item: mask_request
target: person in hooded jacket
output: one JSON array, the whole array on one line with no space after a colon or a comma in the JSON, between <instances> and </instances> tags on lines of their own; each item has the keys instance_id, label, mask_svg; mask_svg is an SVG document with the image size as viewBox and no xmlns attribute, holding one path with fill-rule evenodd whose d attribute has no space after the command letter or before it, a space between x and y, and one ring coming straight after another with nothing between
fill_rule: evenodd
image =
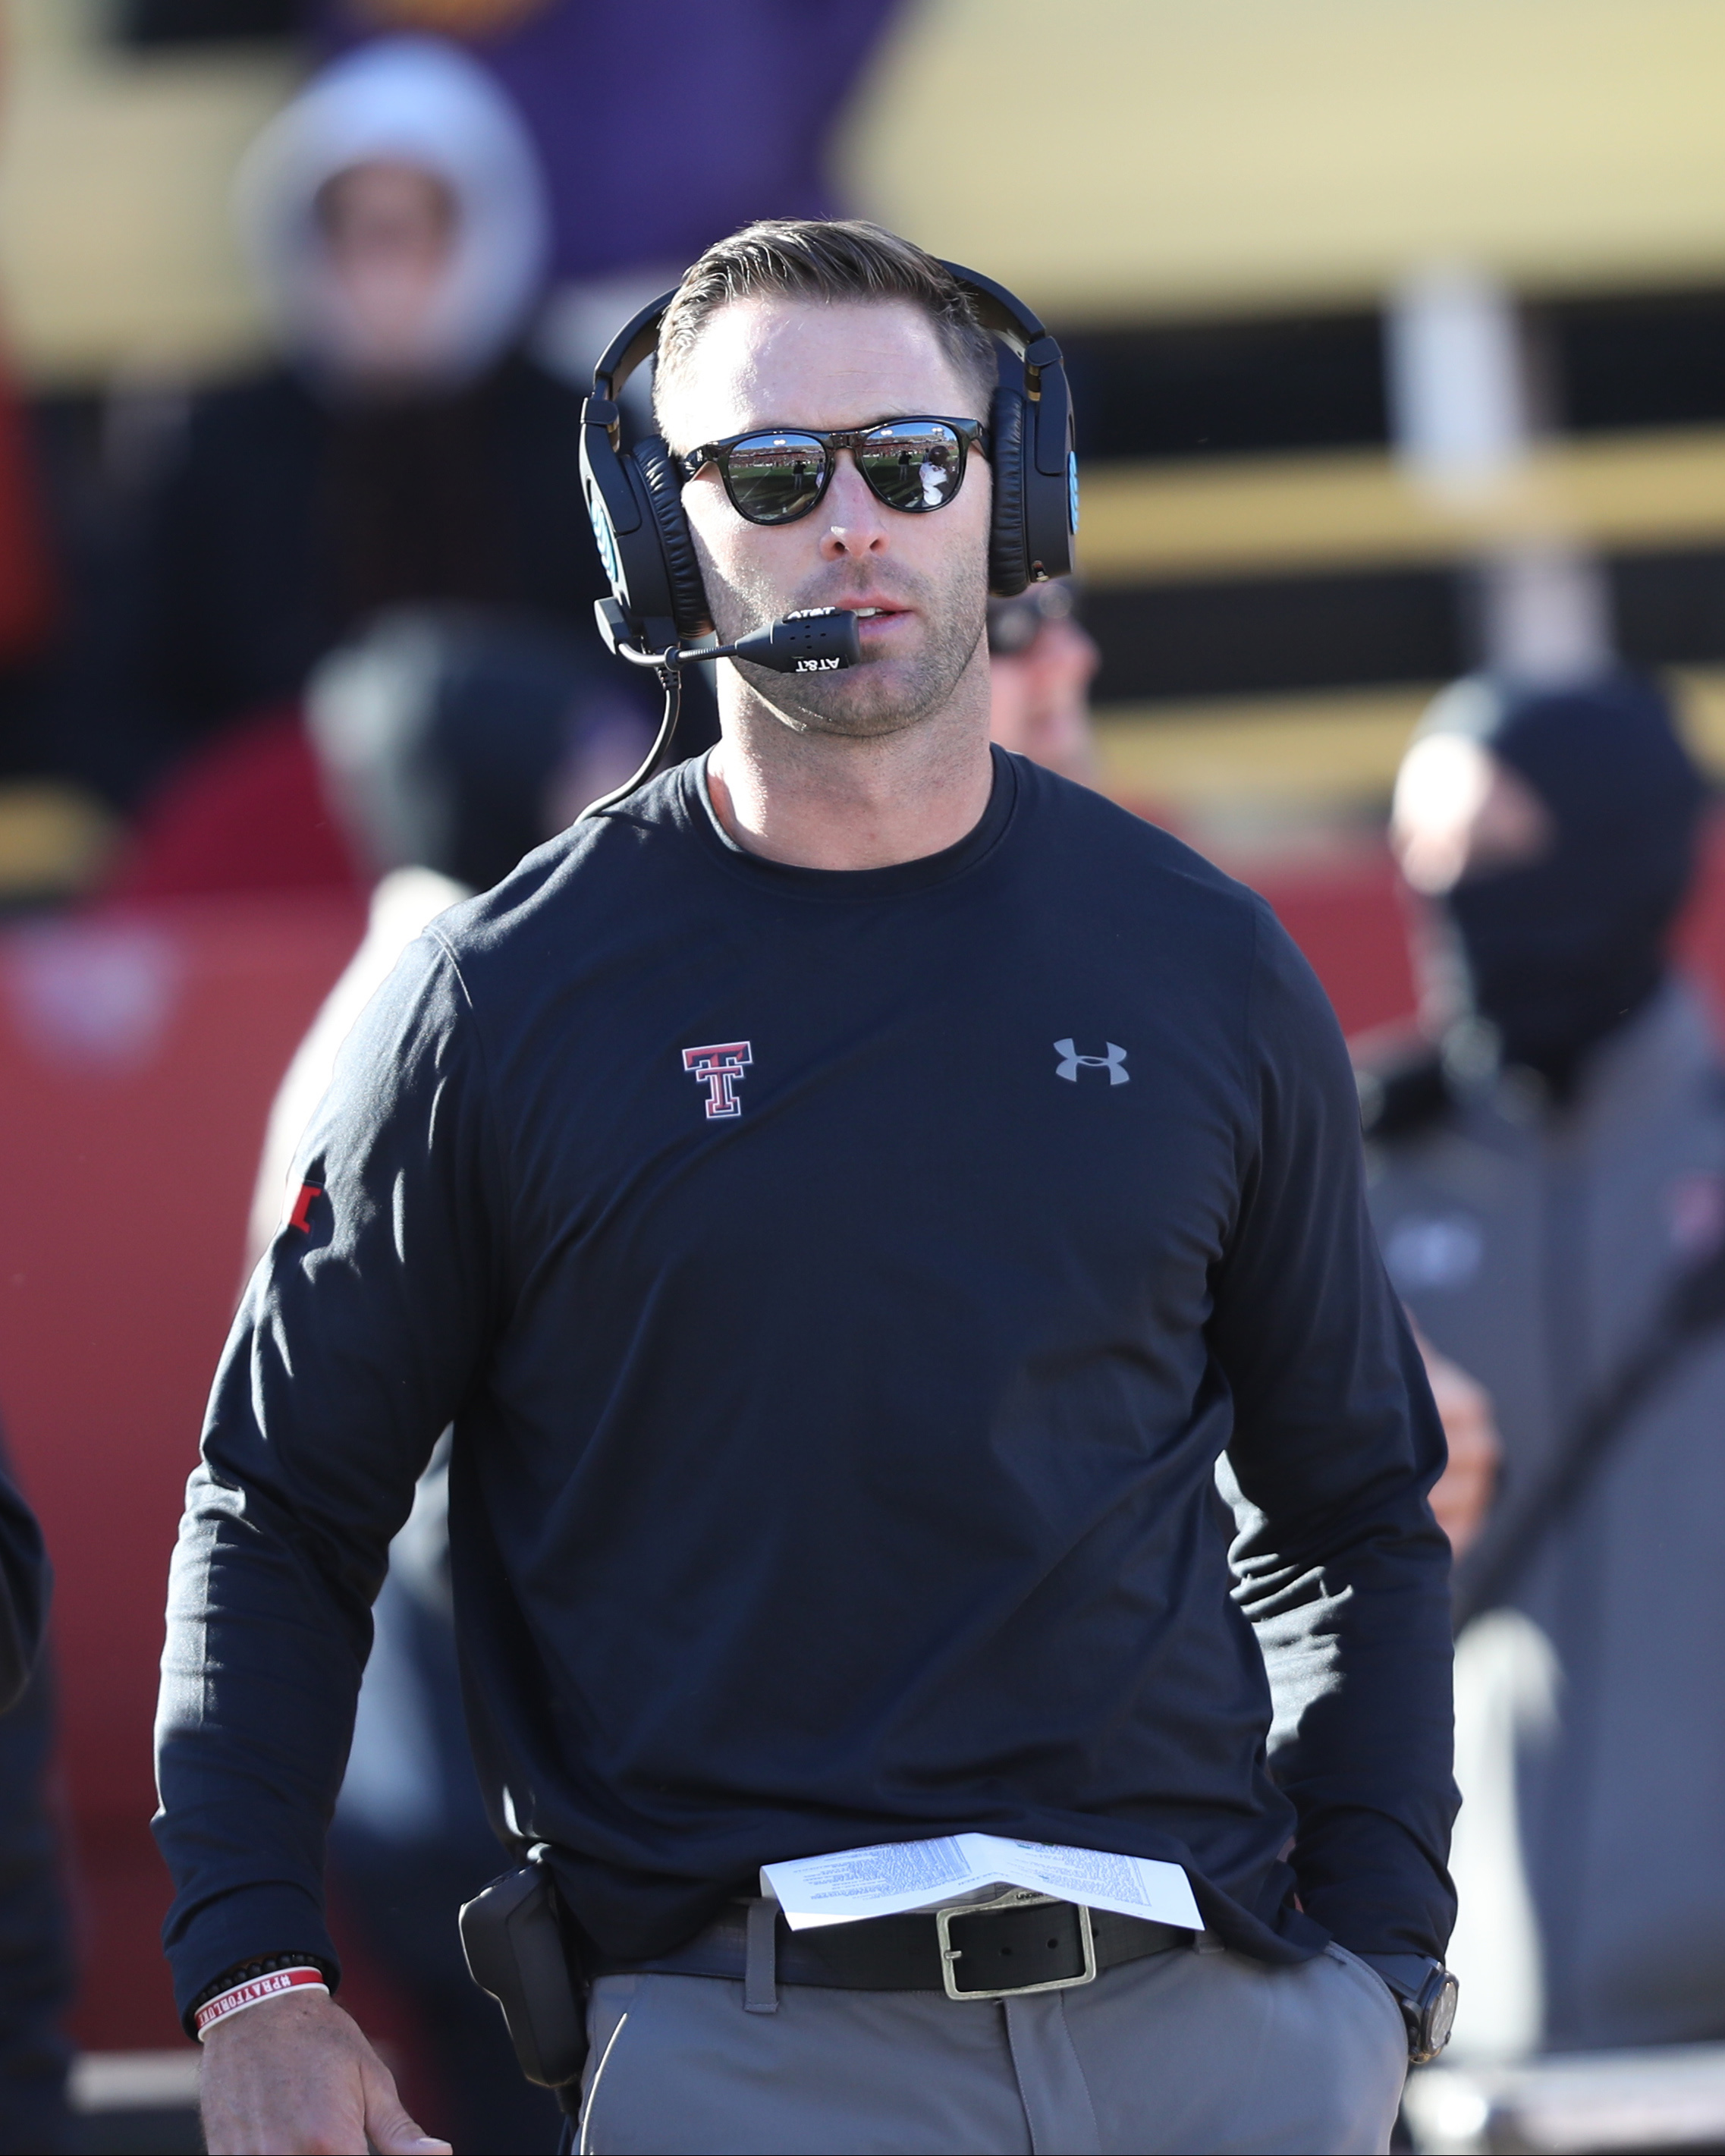
<instances>
[{"instance_id":1,"label":"person in hooded jacket","mask_svg":"<svg viewBox=\"0 0 1725 2156\"><path fill-rule=\"evenodd\" d=\"M1450 1958L1462 1982L1455 2056L1495 2057L1725 2039L1725 1689L1713 1644L1725 1631L1724 1298L1711 1296L1725 1232L1725 1070L1707 1013L1667 958L1667 937L1692 880L1704 788L1654 684L1619 672L1544 689L1476 677L1438 698L1403 763L1392 832L1405 878L1430 903L1425 1034L1365 1057L1359 1080L1373 1175L1371 1204L1389 1272L1425 1337L1490 1393L1503 1447L1494 1502L1458 1573L1457 1774L1465 1804L1452 1861L1462 1912Z\"/></svg>"},{"instance_id":2,"label":"person in hooded jacket","mask_svg":"<svg viewBox=\"0 0 1725 2156\"><path fill-rule=\"evenodd\" d=\"M382 613L408 605L451 605L594 643L593 602L607 592L583 508L578 469L579 393L531 358L522 344L542 287L550 230L542 180L526 131L491 76L456 48L422 38L380 40L329 68L270 123L249 154L238 193L243 237L277 324L282 357L262 373L199 395L162 464L143 521L141 692L159 769L238 721L292 704L318 660Z\"/></svg>"}]
</instances>

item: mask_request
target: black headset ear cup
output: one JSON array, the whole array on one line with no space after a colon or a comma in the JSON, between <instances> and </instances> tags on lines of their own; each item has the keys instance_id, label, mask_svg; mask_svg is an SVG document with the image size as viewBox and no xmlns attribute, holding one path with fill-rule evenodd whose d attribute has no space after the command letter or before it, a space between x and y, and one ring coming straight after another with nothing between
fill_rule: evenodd
<instances>
[{"instance_id":1,"label":"black headset ear cup","mask_svg":"<svg viewBox=\"0 0 1725 2156\"><path fill-rule=\"evenodd\" d=\"M642 478L660 541L675 624L680 637L691 638L706 634L712 626L694 545L682 506L680 490L665 443L657 436L648 436L629 452Z\"/></svg>"},{"instance_id":2,"label":"black headset ear cup","mask_svg":"<svg viewBox=\"0 0 1725 2156\"><path fill-rule=\"evenodd\" d=\"M1025 516L1025 434L1026 401L1021 391L1003 384L993 392L989 418L993 496L988 562L990 593L1000 597L1016 596L1027 588L1030 573Z\"/></svg>"}]
</instances>

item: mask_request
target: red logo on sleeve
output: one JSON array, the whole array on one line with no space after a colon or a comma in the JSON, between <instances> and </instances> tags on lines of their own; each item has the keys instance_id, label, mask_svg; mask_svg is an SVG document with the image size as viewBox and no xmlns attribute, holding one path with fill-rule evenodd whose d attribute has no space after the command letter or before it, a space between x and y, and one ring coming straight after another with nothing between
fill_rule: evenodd
<instances>
[{"instance_id":1,"label":"red logo on sleeve","mask_svg":"<svg viewBox=\"0 0 1725 2156\"><path fill-rule=\"evenodd\" d=\"M301 1185L288 1219L287 1225L301 1231L309 1232L311 1224L309 1216L311 1204L315 1199L323 1194L322 1187L308 1183Z\"/></svg>"}]
</instances>

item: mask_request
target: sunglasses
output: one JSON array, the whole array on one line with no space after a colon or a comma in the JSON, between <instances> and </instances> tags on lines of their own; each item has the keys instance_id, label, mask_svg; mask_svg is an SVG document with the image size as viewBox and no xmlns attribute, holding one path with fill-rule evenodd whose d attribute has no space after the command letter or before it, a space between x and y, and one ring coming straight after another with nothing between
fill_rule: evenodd
<instances>
[{"instance_id":1,"label":"sunglasses","mask_svg":"<svg viewBox=\"0 0 1725 2156\"><path fill-rule=\"evenodd\" d=\"M772 526L795 521L817 508L830 485L839 451L849 449L869 489L885 506L907 514L925 514L947 506L958 495L972 444L988 454L985 431L978 421L911 416L850 430L761 429L704 445L678 460L685 483L710 463L716 465L730 502L739 516L754 525Z\"/></svg>"}]
</instances>

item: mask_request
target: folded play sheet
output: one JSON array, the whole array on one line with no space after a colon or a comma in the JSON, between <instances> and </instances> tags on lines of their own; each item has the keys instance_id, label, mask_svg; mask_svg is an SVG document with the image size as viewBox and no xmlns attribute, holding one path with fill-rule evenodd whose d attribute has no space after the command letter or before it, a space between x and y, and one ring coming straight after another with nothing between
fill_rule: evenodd
<instances>
[{"instance_id":1,"label":"folded play sheet","mask_svg":"<svg viewBox=\"0 0 1725 2156\"><path fill-rule=\"evenodd\" d=\"M1014 1887L1089 1907L1199 1930L1204 1928L1186 1874L1174 1863L1082 1849L1016 1840L974 1832L952 1836L880 1845L764 1866L761 1872L762 1895L776 1896L793 1930L942 1907L990 1887L1000 1891Z\"/></svg>"}]
</instances>

